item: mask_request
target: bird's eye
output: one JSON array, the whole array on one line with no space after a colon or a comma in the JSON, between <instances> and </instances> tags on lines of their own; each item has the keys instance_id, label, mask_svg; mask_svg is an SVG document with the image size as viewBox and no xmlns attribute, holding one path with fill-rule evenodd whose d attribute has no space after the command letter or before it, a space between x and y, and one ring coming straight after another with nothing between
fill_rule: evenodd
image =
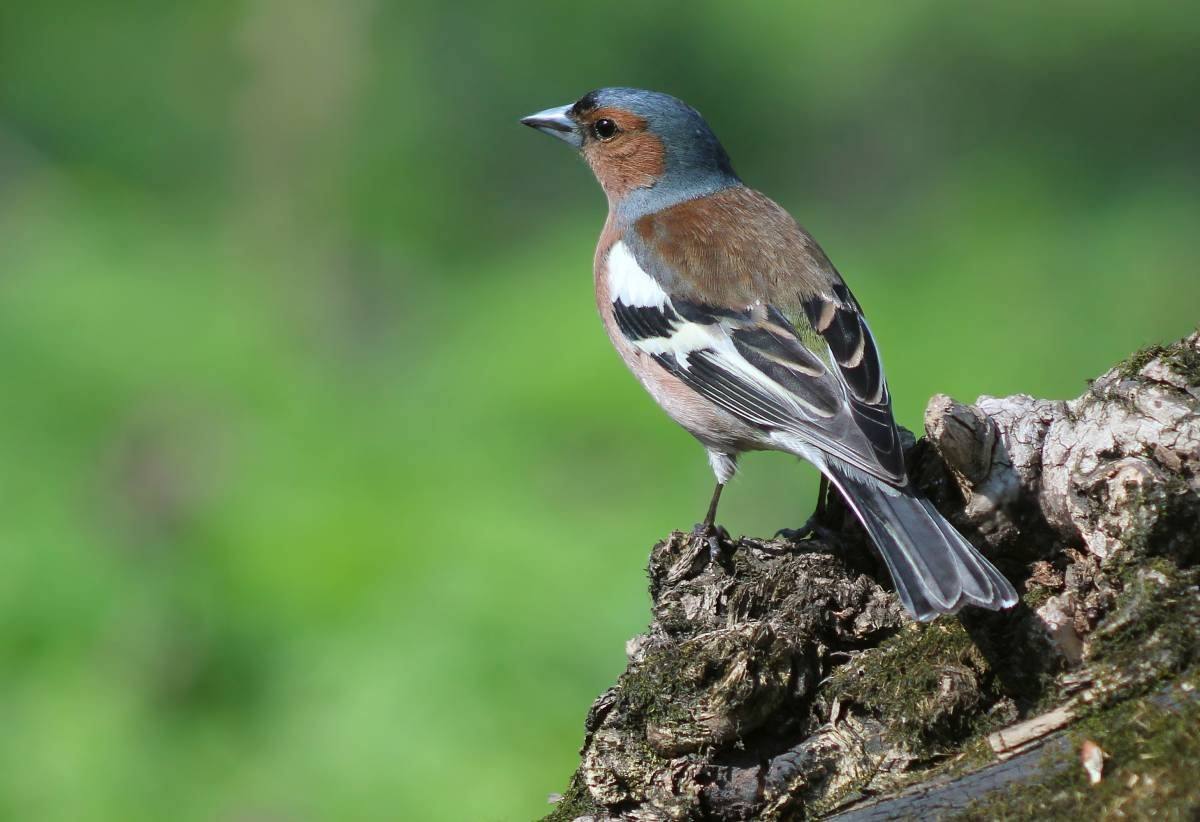
<instances>
[{"instance_id":1,"label":"bird's eye","mask_svg":"<svg viewBox=\"0 0 1200 822\"><path fill-rule=\"evenodd\" d=\"M610 119L603 118L596 121L593 125L593 131L597 139L604 141L612 139L618 131L616 123Z\"/></svg>"}]
</instances>

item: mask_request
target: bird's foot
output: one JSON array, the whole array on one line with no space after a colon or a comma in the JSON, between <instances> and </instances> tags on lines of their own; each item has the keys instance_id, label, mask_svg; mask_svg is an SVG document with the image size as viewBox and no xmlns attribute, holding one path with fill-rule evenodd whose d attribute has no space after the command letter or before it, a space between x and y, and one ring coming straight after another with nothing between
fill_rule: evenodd
<instances>
[{"instance_id":1,"label":"bird's foot","mask_svg":"<svg viewBox=\"0 0 1200 822\"><path fill-rule=\"evenodd\" d=\"M841 515L832 509L832 499L834 495L826 477L822 475L817 495L817 503L814 512L799 529L781 529L774 534L777 539L781 537L793 542L815 539L821 541L830 541L834 535L833 525L841 519Z\"/></svg>"},{"instance_id":2,"label":"bird's foot","mask_svg":"<svg viewBox=\"0 0 1200 822\"><path fill-rule=\"evenodd\" d=\"M810 539L815 539L825 541L829 540L833 535L833 530L814 513L800 528L791 529L785 528L776 532L775 537L786 539L793 542L798 542Z\"/></svg>"},{"instance_id":3,"label":"bird's foot","mask_svg":"<svg viewBox=\"0 0 1200 822\"><path fill-rule=\"evenodd\" d=\"M704 542L708 548L710 561L721 564L723 543L731 542L731 538L726 529L722 526L707 522L696 523L691 532L692 538Z\"/></svg>"},{"instance_id":4,"label":"bird's foot","mask_svg":"<svg viewBox=\"0 0 1200 822\"><path fill-rule=\"evenodd\" d=\"M694 537L709 537L714 536L722 539L729 540L730 536L728 532L723 526L707 522L700 522L695 525L691 532Z\"/></svg>"}]
</instances>

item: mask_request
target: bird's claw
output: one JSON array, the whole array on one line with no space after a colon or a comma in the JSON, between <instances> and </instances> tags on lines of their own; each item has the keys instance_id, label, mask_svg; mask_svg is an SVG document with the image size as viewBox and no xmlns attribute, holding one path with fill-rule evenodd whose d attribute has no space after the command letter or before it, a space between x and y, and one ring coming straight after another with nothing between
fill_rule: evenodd
<instances>
[{"instance_id":1,"label":"bird's claw","mask_svg":"<svg viewBox=\"0 0 1200 822\"><path fill-rule=\"evenodd\" d=\"M729 533L723 526L704 522L700 522L695 525L692 530L693 536L700 537L718 537L725 540L731 539Z\"/></svg>"},{"instance_id":2,"label":"bird's claw","mask_svg":"<svg viewBox=\"0 0 1200 822\"><path fill-rule=\"evenodd\" d=\"M723 526L702 522L696 524L692 530L692 537L702 541L707 545L710 561L720 564L722 558L723 542L730 541L730 536Z\"/></svg>"},{"instance_id":3,"label":"bird's claw","mask_svg":"<svg viewBox=\"0 0 1200 822\"><path fill-rule=\"evenodd\" d=\"M800 542L811 538L826 540L832 535L832 530L822 522L821 523L815 515L798 528L792 529L786 528L778 530L775 535L776 538L783 538L793 542Z\"/></svg>"}]
</instances>

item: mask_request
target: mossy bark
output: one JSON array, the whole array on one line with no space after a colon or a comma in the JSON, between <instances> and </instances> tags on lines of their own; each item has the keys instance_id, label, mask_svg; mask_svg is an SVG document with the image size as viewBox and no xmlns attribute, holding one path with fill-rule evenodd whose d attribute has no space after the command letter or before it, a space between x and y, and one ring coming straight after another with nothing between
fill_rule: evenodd
<instances>
[{"instance_id":1,"label":"mossy bark","mask_svg":"<svg viewBox=\"0 0 1200 822\"><path fill-rule=\"evenodd\" d=\"M630 641L628 670L591 708L579 768L549 819L636 820L964 817L973 818L1062 818L1136 810L1186 818L1200 811L1200 789L1188 776L1200 763L1194 696L1200 676L1200 334L1171 346L1147 349L1101 377L1074 402L982 397L971 407L937 396L928 404L925 438L908 450L910 472L925 493L1022 590L1022 603L1003 615L971 610L921 626L904 617L883 568L851 516L834 504L841 526L808 540L702 539L677 532L654 547L648 564L654 616L646 633ZM1081 746L1100 779L1095 785L1078 758Z\"/></svg>"}]
</instances>

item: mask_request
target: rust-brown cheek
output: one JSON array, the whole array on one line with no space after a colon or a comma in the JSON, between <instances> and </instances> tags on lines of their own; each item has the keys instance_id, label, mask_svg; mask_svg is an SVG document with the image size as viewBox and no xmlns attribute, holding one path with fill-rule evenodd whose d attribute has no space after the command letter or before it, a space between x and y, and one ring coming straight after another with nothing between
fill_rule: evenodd
<instances>
[{"instance_id":1,"label":"rust-brown cheek","mask_svg":"<svg viewBox=\"0 0 1200 822\"><path fill-rule=\"evenodd\" d=\"M665 151L660 139L644 130L645 121L623 113L607 115L618 124L622 133L609 142L589 141L583 152L596 177L610 200L619 200L635 189L652 186L665 171ZM598 111L593 118L606 115Z\"/></svg>"}]
</instances>

